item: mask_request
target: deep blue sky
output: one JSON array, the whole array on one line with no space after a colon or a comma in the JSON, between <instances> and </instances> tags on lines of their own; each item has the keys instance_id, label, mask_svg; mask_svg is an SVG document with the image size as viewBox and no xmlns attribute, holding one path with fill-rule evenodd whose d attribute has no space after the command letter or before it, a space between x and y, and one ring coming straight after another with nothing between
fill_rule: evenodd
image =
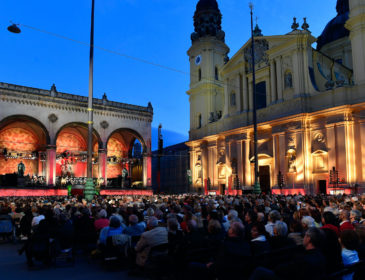
<instances>
[{"instance_id":1,"label":"deep blue sky","mask_svg":"<svg viewBox=\"0 0 365 280\"><path fill-rule=\"evenodd\" d=\"M59 91L88 96L88 67L89 51L88 47L23 27L20 35L9 33L6 29L10 21L31 26L85 42L89 42L91 0L0 0L0 81L22 85L47 89L54 83ZM186 52L191 44L190 35L193 30L193 16L197 0L96 0L95 29L95 45L187 72L190 70ZM189 102L186 94L189 84L189 76L153 66L95 49L94 78L94 96L100 98L105 91L110 100L146 106L150 100L154 108L154 120L151 127L156 128L160 122L163 126L165 147L188 139L189 121ZM313 36L319 36L327 22L336 15L336 0L254 0L255 14L264 35L279 35L289 32L293 16L297 17L302 25L302 18L307 17ZM226 42L231 50L230 57L249 39L250 34L248 0L218 0L223 17L223 29L226 33ZM157 146L156 129L153 129L153 149Z\"/></svg>"}]
</instances>

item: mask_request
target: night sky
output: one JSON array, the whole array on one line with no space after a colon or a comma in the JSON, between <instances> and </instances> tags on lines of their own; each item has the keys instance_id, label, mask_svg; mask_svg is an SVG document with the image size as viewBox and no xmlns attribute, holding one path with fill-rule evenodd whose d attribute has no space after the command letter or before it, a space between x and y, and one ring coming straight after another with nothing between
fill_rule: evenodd
<instances>
[{"instance_id":1,"label":"night sky","mask_svg":"<svg viewBox=\"0 0 365 280\"><path fill-rule=\"evenodd\" d=\"M122 54L118 55L96 49L94 67L94 97L101 98L105 91L109 100L146 106L150 101L154 108L154 119L152 124L153 138L153 149L157 148L157 126L162 123L165 146L188 140L189 120L189 101L185 92L189 89L189 62L186 53L191 44L190 35L193 31L193 16L197 0L96 0L95 25L95 45ZM89 46L49 35L23 26L21 34L11 34L6 29L11 21L88 43L90 34L91 0L0 0L0 81L38 88L49 89L54 82L58 91L87 96L88 92L88 74ZM264 35L281 35L291 31L292 18L296 16L301 26L306 16L313 35L319 36L328 21L336 15L336 0L308 0L304 1L292 0L255 0L254 5L258 23ZM219 0L219 6L223 15L222 27L226 34L226 43L231 48L230 57L250 38L250 24L248 0ZM175 71L127 58L123 54L177 70Z\"/></svg>"}]
</instances>

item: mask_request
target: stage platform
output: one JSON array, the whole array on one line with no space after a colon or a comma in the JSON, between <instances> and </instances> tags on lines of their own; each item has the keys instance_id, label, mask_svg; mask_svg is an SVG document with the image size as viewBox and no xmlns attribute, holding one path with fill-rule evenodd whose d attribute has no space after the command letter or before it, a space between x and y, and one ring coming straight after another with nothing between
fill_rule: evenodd
<instances>
[{"instance_id":1,"label":"stage platform","mask_svg":"<svg viewBox=\"0 0 365 280\"><path fill-rule=\"evenodd\" d=\"M67 196L68 194L67 189L45 188L6 188L0 187L0 197L28 197L51 196ZM106 196L119 195L117 196L127 195L146 196L153 195L153 190L147 189L104 189L100 191L100 195Z\"/></svg>"}]
</instances>

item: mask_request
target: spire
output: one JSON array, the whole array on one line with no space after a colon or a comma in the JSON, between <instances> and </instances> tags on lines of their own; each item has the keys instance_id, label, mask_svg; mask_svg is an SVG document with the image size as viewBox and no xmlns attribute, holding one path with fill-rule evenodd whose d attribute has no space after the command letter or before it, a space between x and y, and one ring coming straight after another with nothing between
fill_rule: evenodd
<instances>
[{"instance_id":1,"label":"spire","mask_svg":"<svg viewBox=\"0 0 365 280\"><path fill-rule=\"evenodd\" d=\"M202 37L208 36L212 36L216 37L220 41L224 42L225 38L225 34L222 30L221 25L222 15L218 7L218 4L216 0L201 0L197 3L196 10L194 16L194 31L191 35L192 43Z\"/></svg>"},{"instance_id":2,"label":"spire","mask_svg":"<svg viewBox=\"0 0 365 280\"><path fill-rule=\"evenodd\" d=\"M259 27L258 24L256 24L255 29L253 30L253 34L256 38L257 37L263 36L262 31Z\"/></svg>"}]
</instances>

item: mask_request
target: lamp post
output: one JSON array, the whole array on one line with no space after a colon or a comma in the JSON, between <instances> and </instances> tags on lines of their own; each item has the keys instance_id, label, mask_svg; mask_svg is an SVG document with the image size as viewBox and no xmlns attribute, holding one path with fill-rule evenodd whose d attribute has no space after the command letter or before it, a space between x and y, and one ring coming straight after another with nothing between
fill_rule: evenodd
<instances>
[{"instance_id":1,"label":"lamp post","mask_svg":"<svg viewBox=\"0 0 365 280\"><path fill-rule=\"evenodd\" d=\"M93 66L94 44L94 14L95 0L92 0L91 21L90 44L89 70L89 84L88 107L87 109L88 113L88 136L87 167L87 178L84 193L86 200L92 200L95 193L95 191L92 174L92 152L93 124Z\"/></svg>"},{"instance_id":2,"label":"lamp post","mask_svg":"<svg viewBox=\"0 0 365 280\"><path fill-rule=\"evenodd\" d=\"M256 102L256 91L255 70L255 57L254 42L253 21L253 5L251 1L249 4L251 20L251 47L252 69L252 77L253 99L253 115L254 137L254 187L253 192L256 194L260 194L261 192L259 180L258 165L257 139L258 138L257 133L257 123Z\"/></svg>"},{"instance_id":3,"label":"lamp post","mask_svg":"<svg viewBox=\"0 0 365 280\"><path fill-rule=\"evenodd\" d=\"M92 0L91 22L90 43L89 71L89 84L88 107L87 109L88 113L88 132L87 168L87 178L84 193L86 199L91 201L94 196L95 191L92 174L92 155L93 149L92 145L93 131L93 65L94 43L94 14L95 0ZM9 32L16 33L16 34L21 33L21 31L17 24L12 24L7 28Z\"/></svg>"}]
</instances>

